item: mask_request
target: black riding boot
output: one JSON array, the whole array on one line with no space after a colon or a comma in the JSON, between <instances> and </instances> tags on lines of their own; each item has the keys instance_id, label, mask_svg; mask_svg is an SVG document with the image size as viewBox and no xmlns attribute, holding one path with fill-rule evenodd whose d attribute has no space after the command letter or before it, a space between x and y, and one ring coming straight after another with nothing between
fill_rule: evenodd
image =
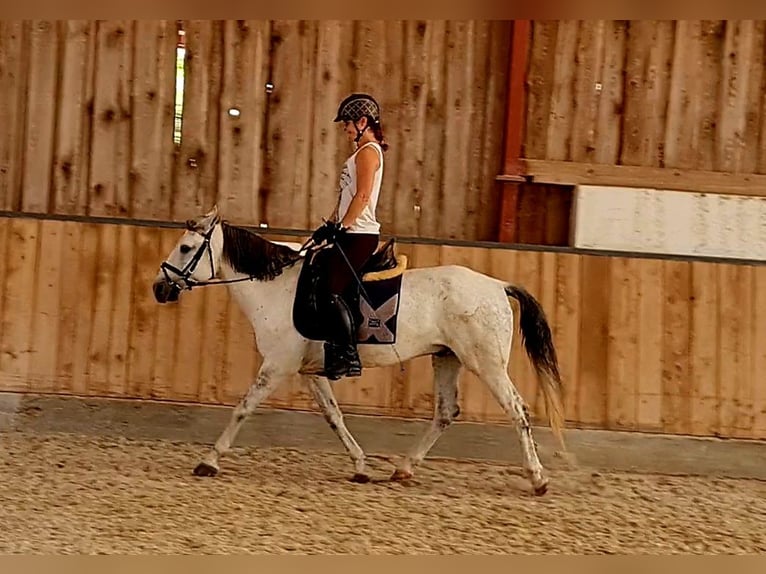
<instances>
[{"instance_id":1,"label":"black riding boot","mask_svg":"<svg viewBox=\"0 0 766 574\"><path fill-rule=\"evenodd\" d=\"M343 299L337 295L330 295L329 310L332 320L332 331L328 341L324 343L325 359L324 376L332 380L337 380L344 376L354 377L360 375L362 368L357 349L356 327L352 313Z\"/></svg>"}]
</instances>

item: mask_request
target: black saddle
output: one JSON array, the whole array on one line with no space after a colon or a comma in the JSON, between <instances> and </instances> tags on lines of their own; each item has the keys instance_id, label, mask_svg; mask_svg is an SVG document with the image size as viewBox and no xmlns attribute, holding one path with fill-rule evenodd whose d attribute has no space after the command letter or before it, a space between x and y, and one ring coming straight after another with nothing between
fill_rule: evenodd
<instances>
[{"instance_id":1,"label":"black saddle","mask_svg":"<svg viewBox=\"0 0 766 574\"><path fill-rule=\"evenodd\" d=\"M321 248L306 255L298 280L293 307L293 321L296 328L304 337L314 340L326 340L328 320L326 316L326 306L323 302L328 301L329 295L326 289L328 268L326 262L330 252L328 248ZM394 238L391 238L371 255L358 275L364 286L384 279L403 273L403 267L394 252ZM351 284L348 294L344 297L354 315L356 325L361 323L361 315L359 306L360 288L355 279ZM396 270L399 265L402 270Z\"/></svg>"}]
</instances>

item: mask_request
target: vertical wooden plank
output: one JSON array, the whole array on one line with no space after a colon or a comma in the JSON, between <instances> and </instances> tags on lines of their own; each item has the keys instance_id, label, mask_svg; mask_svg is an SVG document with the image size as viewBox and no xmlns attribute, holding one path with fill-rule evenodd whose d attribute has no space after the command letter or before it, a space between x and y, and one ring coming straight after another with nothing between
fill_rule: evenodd
<instances>
[{"instance_id":1,"label":"vertical wooden plank","mask_svg":"<svg viewBox=\"0 0 766 574\"><path fill-rule=\"evenodd\" d=\"M223 51L223 25L222 21L196 20L184 20L182 24L185 32L184 90L182 128L182 135L175 170L175 185L171 199L173 219L183 221L208 211L213 205L218 195L218 167L219 123L222 117L219 112L219 100L222 83Z\"/></svg>"},{"instance_id":2,"label":"vertical wooden plank","mask_svg":"<svg viewBox=\"0 0 766 574\"><path fill-rule=\"evenodd\" d=\"M753 403L753 385L762 384L762 378L758 382L749 380L752 364L751 346L753 310L752 267L738 264L722 264L719 270L720 348L719 352L720 368L720 390L719 401L721 428L720 433L727 438L743 438L751 436L753 423L750 414Z\"/></svg>"},{"instance_id":3,"label":"vertical wooden plank","mask_svg":"<svg viewBox=\"0 0 766 574\"><path fill-rule=\"evenodd\" d=\"M663 319L664 327L662 361L663 366L662 377L662 415L664 431L671 433L689 433L691 425L691 413L690 400L692 396L690 373L690 326L691 270L689 262L665 260L663 264L665 291L663 306Z\"/></svg>"},{"instance_id":4,"label":"vertical wooden plank","mask_svg":"<svg viewBox=\"0 0 766 574\"><path fill-rule=\"evenodd\" d=\"M112 358L109 353L110 343L110 336L113 332L111 325L114 316L115 302L115 275L119 267L124 264L117 249L118 245L118 228L113 225L98 225L95 230L98 236L96 244L95 262L93 307L90 313L91 328L88 349L88 395L105 396L108 392L110 384L109 377L109 369Z\"/></svg>"},{"instance_id":5,"label":"vertical wooden plank","mask_svg":"<svg viewBox=\"0 0 766 574\"><path fill-rule=\"evenodd\" d=\"M63 222L60 237L60 264L61 270L58 283L59 291L58 336L58 344L56 348L56 378L53 391L59 393L70 392L70 386L74 373L74 353L77 336L78 325L88 326L91 322L80 320L77 311L77 306L83 293L81 283L87 283L87 277L80 275L80 237L83 227L81 223L70 222Z\"/></svg>"},{"instance_id":6,"label":"vertical wooden plank","mask_svg":"<svg viewBox=\"0 0 766 574\"><path fill-rule=\"evenodd\" d=\"M749 95L751 80L760 83L761 70L757 70L757 76L751 79L751 72L755 71L750 64L756 56L755 49L755 26L753 21L723 21L725 38L723 46L719 104L716 126L717 130L714 169L735 172L743 171Z\"/></svg>"},{"instance_id":7,"label":"vertical wooden plank","mask_svg":"<svg viewBox=\"0 0 766 574\"><path fill-rule=\"evenodd\" d=\"M604 57L605 31L605 20L594 20L581 22L576 54L577 70L574 81L572 130L569 157L572 161L589 162L594 160L596 148L603 144L596 142L596 124L600 100L603 92L603 82L601 78ZM601 84L602 90L597 89L596 84Z\"/></svg>"},{"instance_id":8,"label":"vertical wooden plank","mask_svg":"<svg viewBox=\"0 0 766 574\"><path fill-rule=\"evenodd\" d=\"M462 196L463 205L461 238L470 240L486 234L485 214L497 215L491 204L483 202L489 199L482 189L484 164L492 161L486 156L487 131L485 113L487 109L486 99L490 94L485 85L483 90L474 87L481 86L491 74L487 74L489 59L491 22L477 21L471 22L466 32L465 42L472 46L468 53L471 57L464 71L466 90L464 98L459 99L464 122L463 127L466 145L464 162L466 166L465 183L454 188L458 193L448 193L448 195ZM475 128L483 125L483 129ZM516 137L520 142L520 134Z\"/></svg>"},{"instance_id":9,"label":"vertical wooden plank","mask_svg":"<svg viewBox=\"0 0 766 574\"><path fill-rule=\"evenodd\" d=\"M573 254L556 254L557 264L555 283L556 294L555 309L555 321L552 326L554 338L560 363L560 371L565 390L564 400L566 421L579 421L578 397L579 379L580 335L580 323L582 319L582 313L580 295L582 256Z\"/></svg>"},{"instance_id":10,"label":"vertical wooden plank","mask_svg":"<svg viewBox=\"0 0 766 574\"><path fill-rule=\"evenodd\" d=\"M510 212L500 217L512 216L514 203L513 192L494 180L503 162L503 108L507 97L508 85L508 69L500 64L504 56L507 57L507 48L511 40L511 23L504 21L492 21L489 28L490 39L484 66L486 77L475 85L483 85L487 95L484 101L481 156L476 166L477 187L476 202L477 221L473 237L480 241L498 241L498 220L503 221L498 215L503 209L505 194L510 194ZM519 127L524 138L524 128L523 123Z\"/></svg>"},{"instance_id":11,"label":"vertical wooden plank","mask_svg":"<svg viewBox=\"0 0 766 574\"><path fill-rule=\"evenodd\" d=\"M582 282L580 304L582 315L580 323L580 355L579 362L580 368L577 399L580 423L586 427L604 428L606 421L607 393L607 367L608 357L607 346L609 311L608 301L611 297L609 285L610 258L597 256L583 256L580 276Z\"/></svg>"},{"instance_id":12,"label":"vertical wooden plank","mask_svg":"<svg viewBox=\"0 0 766 574\"><path fill-rule=\"evenodd\" d=\"M439 203L440 223L438 229L440 237L464 239L463 221L466 207L466 193L451 193L450 189L468 190L468 143L470 139L471 120L472 92L468 89L465 71L474 65L474 45L466 42L471 33L472 23L454 22L447 22L445 37L445 59L449 64L446 70L445 84L446 116L442 127L444 134L444 171Z\"/></svg>"},{"instance_id":13,"label":"vertical wooden plank","mask_svg":"<svg viewBox=\"0 0 766 574\"><path fill-rule=\"evenodd\" d=\"M639 362L638 379L638 430L664 432L662 416L663 395L662 391L663 379L663 363L662 358L665 328L663 310L663 303L665 291L665 279L663 271L663 261L659 259L646 259L641 261L640 278L640 295L638 309L640 327L638 345Z\"/></svg>"},{"instance_id":14,"label":"vertical wooden plank","mask_svg":"<svg viewBox=\"0 0 766 574\"><path fill-rule=\"evenodd\" d=\"M89 394L90 357L89 353L90 341L95 328L94 316L97 276L99 269L98 251L99 247L99 226L95 224L79 224L79 234L73 234L73 238L77 237L79 244L73 245L78 261L76 265L77 275L69 275L65 280L71 281L75 287L74 292L68 292L65 297L71 302L73 319L75 326L71 333L72 340L71 355L71 375L68 381L68 386L61 390L81 397ZM68 363L69 359L65 356L64 360Z\"/></svg>"},{"instance_id":15,"label":"vertical wooden plank","mask_svg":"<svg viewBox=\"0 0 766 574\"><path fill-rule=\"evenodd\" d=\"M2 327L4 319L4 303L5 299L4 294L7 282L6 278L7 261L6 252L9 241L8 237L11 232L11 224L13 220L9 218L0 218L0 307L0 327ZM3 378L2 371L0 371L0 389L5 390L6 380Z\"/></svg>"},{"instance_id":16,"label":"vertical wooden plank","mask_svg":"<svg viewBox=\"0 0 766 574\"><path fill-rule=\"evenodd\" d=\"M91 20L67 20L64 26L64 37L61 60L62 64L56 130L56 143L52 184L54 188L53 207L56 213L85 215L88 209L88 182L90 146L93 120L96 22Z\"/></svg>"},{"instance_id":17,"label":"vertical wooden plank","mask_svg":"<svg viewBox=\"0 0 766 574\"><path fill-rule=\"evenodd\" d=\"M46 213L49 209L55 129L55 121L58 98L57 86L58 68L59 24L55 21L37 20L32 22L28 75L25 151L23 156L22 195L21 207L24 211Z\"/></svg>"},{"instance_id":18,"label":"vertical wooden plank","mask_svg":"<svg viewBox=\"0 0 766 574\"><path fill-rule=\"evenodd\" d=\"M607 366L607 428L618 430L633 430L637 427L639 352L638 339L639 335L640 271L641 260L633 258L616 258L612 259L610 269L607 351L608 355Z\"/></svg>"},{"instance_id":19,"label":"vertical wooden plank","mask_svg":"<svg viewBox=\"0 0 766 574\"><path fill-rule=\"evenodd\" d=\"M274 45L272 74L274 89L269 105L268 134L269 156L273 162L269 164L270 179L261 196L267 223L273 227L306 229L310 227L309 200L309 188L311 157L314 147L313 130L307 129L311 124L315 111L313 100L305 98L315 85L316 53L318 38L316 24L303 21L274 21L272 32L272 41ZM326 127L332 124L332 106L316 110L324 119ZM324 211L332 210L332 205L328 202Z\"/></svg>"},{"instance_id":20,"label":"vertical wooden plank","mask_svg":"<svg viewBox=\"0 0 766 574\"><path fill-rule=\"evenodd\" d=\"M700 44L701 48L698 72L698 82L697 91L692 96L698 104L698 116L694 119L698 125L698 144L695 150L697 157L693 167L702 170L716 170L721 163L716 143L721 137L720 111L722 92L723 75L722 63L725 58L724 45L726 21L720 20L702 22Z\"/></svg>"},{"instance_id":21,"label":"vertical wooden plank","mask_svg":"<svg viewBox=\"0 0 766 574\"><path fill-rule=\"evenodd\" d=\"M338 104L348 95L350 77L338 63L351 60L352 52L351 31L353 24L349 22L337 21L317 21L317 45L315 89L312 101L314 106L311 123L312 136L310 171L308 190L308 226L313 229L319 226L323 218L330 219L338 200L339 180L342 164L349 149L340 125L333 123ZM386 163L384 175L383 193L390 193L391 173ZM339 154L342 150L344 159L339 159ZM385 132L385 117L383 123Z\"/></svg>"},{"instance_id":22,"label":"vertical wooden plank","mask_svg":"<svg viewBox=\"0 0 766 574\"><path fill-rule=\"evenodd\" d=\"M135 24L134 48L135 54L130 82L131 94L131 151L130 158L131 212L133 217L165 220L170 218L175 146L173 139L174 125L174 109L176 82L176 53L177 35L176 22L172 20L138 20Z\"/></svg>"},{"instance_id":23,"label":"vertical wooden plank","mask_svg":"<svg viewBox=\"0 0 766 574\"><path fill-rule=\"evenodd\" d=\"M641 21L629 21L628 27L625 66L625 88L621 152L619 162L624 165L640 165L658 167L665 165L666 127L676 25L674 21Z\"/></svg>"},{"instance_id":24,"label":"vertical wooden plank","mask_svg":"<svg viewBox=\"0 0 766 574\"><path fill-rule=\"evenodd\" d=\"M402 24L404 28L404 46L403 63L405 83L402 87L401 100L399 107L397 135L401 134L398 145L390 151L398 155L398 172L394 175L387 171L385 175L385 188L392 197L393 206L392 211L391 232L408 235L416 235L424 190L422 186L422 168L431 154L426 148L425 138L426 130L426 109L428 97L428 50L430 38L434 30L431 22L419 21L406 21ZM386 134L386 119L382 126Z\"/></svg>"},{"instance_id":25,"label":"vertical wooden plank","mask_svg":"<svg viewBox=\"0 0 766 574\"><path fill-rule=\"evenodd\" d=\"M552 85L550 120L548 124L546 150L547 159L556 160L571 160L570 153L573 134L574 110L574 86L578 72L576 57L577 44L580 24L576 21L559 21L558 26L558 31L556 39L555 58L556 63L551 81Z\"/></svg>"},{"instance_id":26,"label":"vertical wooden plank","mask_svg":"<svg viewBox=\"0 0 766 574\"><path fill-rule=\"evenodd\" d=\"M759 155L764 147L759 144L761 133L761 124L764 120L766 112L761 104L761 100L766 94L764 67L766 66L766 21L753 21L752 26L750 44L750 58L743 63L749 67L749 80L747 88L747 98L744 103L745 113L745 125L743 129L743 146L740 151L741 155L740 170L746 173L758 173Z\"/></svg>"},{"instance_id":27,"label":"vertical wooden plank","mask_svg":"<svg viewBox=\"0 0 766 574\"><path fill-rule=\"evenodd\" d=\"M556 326L558 322L557 312L558 308L557 278L558 272L558 257L556 253L550 252L540 252L540 281L538 293L536 297L541 305L552 332L553 344L558 351L559 342L556 336ZM545 421L548 425L544 394L540 382L536 380L535 400L536 406L536 415L540 421Z\"/></svg>"},{"instance_id":28,"label":"vertical wooden plank","mask_svg":"<svg viewBox=\"0 0 766 574\"><path fill-rule=\"evenodd\" d=\"M130 216L130 187L129 174L131 143L131 69L133 64L134 22L128 21L107 20L98 22L96 47L97 53L95 64L97 72L95 78L93 134L90 149L89 215Z\"/></svg>"},{"instance_id":29,"label":"vertical wooden plank","mask_svg":"<svg viewBox=\"0 0 766 574\"><path fill-rule=\"evenodd\" d=\"M441 216L440 200L443 189L443 172L446 154L444 135L444 124L446 120L446 98L445 91L447 62L444 49L444 44L446 33L446 23L442 21L429 21L427 25L426 38L428 70L427 74L424 148L432 159L423 165L421 185L422 193L419 203L417 235L422 236L438 236Z\"/></svg>"},{"instance_id":30,"label":"vertical wooden plank","mask_svg":"<svg viewBox=\"0 0 766 574\"><path fill-rule=\"evenodd\" d=\"M599 71L598 84L593 87L597 97L597 112L594 120L594 130L583 156L596 163L619 164L619 159L622 117L624 106L624 80L626 44L628 23L624 21L606 21L603 30L602 59L603 65Z\"/></svg>"},{"instance_id":31,"label":"vertical wooden plank","mask_svg":"<svg viewBox=\"0 0 766 574\"><path fill-rule=\"evenodd\" d=\"M131 295L132 311L128 338L127 373L128 396L140 398L153 398L156 365L155 360L157 321L156 303L151 292L151 283L147 281L148 269L157 265L165 255L159 253L161 230L139 226L134 232L133 263Z\"/></svg>"},{"instance_id":32,"label":"vertical wooden plank","mask_svg":"<svg viewBox=\"0 0 766 574\"><path fill-rule=\"evenodd\" d=\"M766 385L762 385L763 375L766 371L766 266L754 266L752 271L753 275L752 294L754 317L751 323L752 330L751 343L751 355L752 361L749 379L753 394L752 414L754 418L752 429L751 438L761 440L766 438Z\"/></svg>"},{"instance_id":33,"label":"vertical wooden plank","mask_svg":"<svg viewBox=\"0 0 766 574\"><path fill-rule=\"evenodd\" d=\"M720 331L719 325L718 302L719 265L696 261L691 263L692 297L691 312L690 371L692 395L691 414L692 412L691 431L695 435L712 436L717 434L720 428L718 387L719 347L718 335Z\"/></svg>"},{"instance_id":34,"label":"vertical wooden plank","mask_svg":"<svg viewBox=\"0 0 766 574\"><path fill-rule=\"evenodd\" d=\"M9 210L19 210L21 206L21 179L25 132L27 77L28 69L30 22L17 20L0 20L0 125L4 127L0 133L0 209Z\"/></svg>"},{"instance_id":35,"label":"vertical wooden plank","mask_svg":"<svg viewBox=\"0 0 766 574\"><path fill-rule=\"evenodd\" d=\"M701 23L696 21L681 21L676 22L676 31L673 50L673 60L665 138L665 166L675 168L694 168L696 164L696 153L700 129L700 100L697 96L700 92L701 69L699 64L701 57Z\"/></svg>"},{"instance_id":36,"label":"vertical wooden plank","mask_svg":"<svg viewBox=\"0 0 766 574\"><path fill-rule=\"evenodd\" d=\"M270 36L270 22L253 20L226 20L224 24L224 47L222 88L220 98L220 125L218 153L218 204L222 214L234 223L243 224L257 224L262 221L263 211L260 196L264 163L264 124L267 112L267 106L265 86L268 76ZM229 110L238 110L240 115L230 115ZM273 164L274 158L268 157L269 165Z\"/></svg>"},{"instance_id":37,"label":"vertical wooden plank","mask_svg":"<svg viewBox=\"0 0 766 574\"><path fill-rule=\"evenodd\" d=\"M136 302L133 293L133 281L135 277L135 233L138 228L128 225L118 225L117 230L117 238L114 242L118 264L113 275L113 293L108 353L108 386L104 390L105 394L111 396L128 396L130 392L128 373L129 366L130 338L133 308ZM144 274L142 269L143 288L150 289L152 274ZM149 266L157 263L147 260L144 265Z\"/></svg>"},{"instance_id":38,"label":"vertical wooden plank","mask_svg":"<svg viewBox=\"0 0 766 574\"><path fill-rule=\"evenodd\" d=\"M38 245L40 238L40 222L35 220L12 219L8 228L4 252L5 262L5 286L2 296L2 316L0 320L0 376L6 381L3 385L4 391L32 392L27 378L33 361L31 356L33 335L31 331L36 310L34 297L30 300L29 293L35 290L38 253Z\"/></svg>"},{"instance_id":39,"label":"vertical wooden plank","mask_svg":"<svg viewBox=\"0 0 766 574\"><path fill-rule=\"evenodd\" d=\"M548 159L547 150L549 123L553 117L552 111L553 97L553 86L551 79L555 77L554 72L557 63L556 52L558 30L560 25L558 21L533 20L531 24L532 30L529 52L529 60L526 84L527 89L526 104L527 113L524 134L523 157L531 159Z\"/></svg>"},{"instance_id":40,"label":"vertical wooden plank","mask_svg":"<svg viewBox=\"0 0 766 574\"><path fill-rule=\"evenodd\" d=\"M40 236L39 251L37 261L33 308L34 312L32 319L30 349L30 367L29 372L30 388L33 392L46 393L55 391L57 374L56 363L56 349L60 341L59 330L59 313L60 308L59 287L61 271L61 233L64 227L62 222L42 221L39 228Z\"/></svg>"}]
</instances>

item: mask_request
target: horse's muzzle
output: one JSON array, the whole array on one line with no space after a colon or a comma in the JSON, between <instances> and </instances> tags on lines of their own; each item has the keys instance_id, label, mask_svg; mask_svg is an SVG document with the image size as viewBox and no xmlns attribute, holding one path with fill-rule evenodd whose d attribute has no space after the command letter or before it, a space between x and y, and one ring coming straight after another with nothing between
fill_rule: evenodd
<instances>
[{"instance_id":1,"label":"horse's muzzle","mask_svg":"<svg viewBox=\"0 0 766 574\"><path fill-rule=\"evenodd\" d=\"M176 302L178 299L181 291L175 286L163 280L157 280L153 286L153 291L156 301L160 303Z\"/></svg>"}]
</instances>

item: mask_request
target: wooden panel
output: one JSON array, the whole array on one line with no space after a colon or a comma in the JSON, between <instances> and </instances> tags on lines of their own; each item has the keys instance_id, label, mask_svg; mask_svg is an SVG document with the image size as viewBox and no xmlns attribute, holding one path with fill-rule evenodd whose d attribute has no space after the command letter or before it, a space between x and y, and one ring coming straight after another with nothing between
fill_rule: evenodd
<instances>
[{"instance_id":1,"label":"wooden panel","mask_svg":"<svg viewBox=\"0 0 766 574\"><path fill-rule=\"evenodd\" d=\"M529 159L738 173L764 173L763 147L765 123L762 112L764 85L763 63L766 28L762 22L751 20L608 21L604 20L533 22L528 77L528 99L524 153Z\"/></svg>"},{"instance_id":2,"label":"wooden panel","mask_svg":"<svg viewBox=\"0 0 766 574\"><path fill-rule=\"evenodd\" d=\"M185 57L180 144L174 143L177 22L172 20L6 21L0 31L0 51L3 55L0 119L5 129L0 148L0 208L50 213L183 220L208 209L215 201L236 222L299 229L314 228L333 212L341 164L353 150L332 120L340 100L353 91L371 91L382 105L384 134L389 143L378 216L386 233L493 241L496 237L499 190L494 179L501 167L508 51L511 25L509 21L183 21Z\"/></svg>"},{"instance_id":3,"label":"wooden panel","mask_svg":"<svg viewBox=\"0 0 766 574\"><path fill-rule=\"evenodd\" d=\"M766 402L761 381L766 362L764 343L764 266L626 257L606 257L568 253L442 245L410 244L399 246L414 268L456 262L526 287L542 304L551 324L566 389L566 419L571 426L766 439ZM0 220L0 275L0 390L171 400L230 405L241 399L261 362L250 327L224 288L210 288L186 294L176 306L158 306L149 288L160 261L178 238L179 229L4 218ZM339 399L346 412L428 418L432 409L431 361L425 357L404 365L366 372L357 380L337 385ZM508 418L485 387L467 373L460 383L461 420L507 422ZM517 334L508 369L538 422L544 422L543 401ZM305 388L298 379L289 382L264 404L296 409L316 409Z\"/></svg>"}]
</instances>

